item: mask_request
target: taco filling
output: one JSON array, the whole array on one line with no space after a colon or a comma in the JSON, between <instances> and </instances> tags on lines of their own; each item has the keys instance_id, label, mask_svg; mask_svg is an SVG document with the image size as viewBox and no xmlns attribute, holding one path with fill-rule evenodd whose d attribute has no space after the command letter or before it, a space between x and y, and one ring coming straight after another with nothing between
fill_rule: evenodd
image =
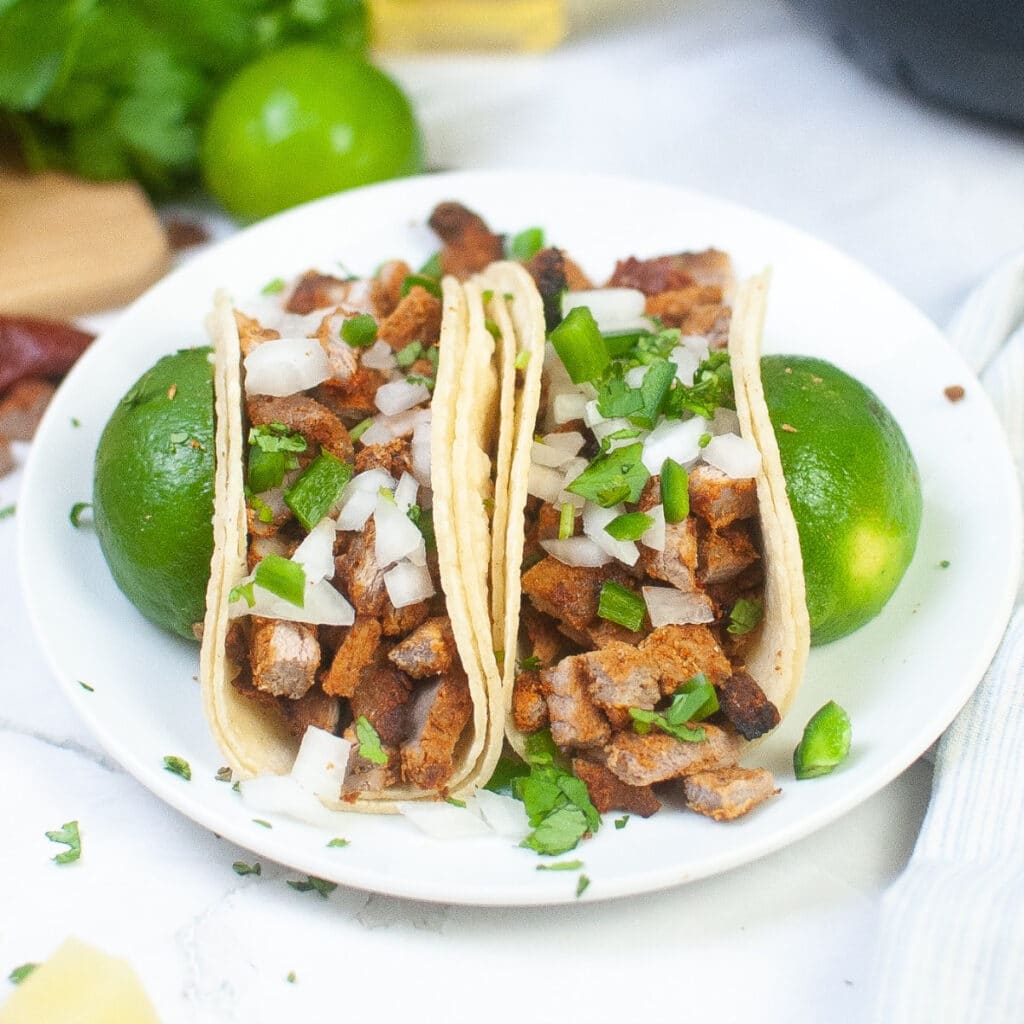
<instances>
[{"instance_id":1,"label":"taco filling","mask_svg":"<svg viewBox=\"0 0 1024 1024\"><path fill-rule=\"evenodd\" d=\"M478 667L463 663L473 645L458 642L442 583L433 519L432 401L441 353L442 305L439 285L399 262L385 264L373 279L344 279L311 271L290 286L275 282L264 299L233 315L241 361L242 450L230 454L244 469L244 561L226 571L227 626L223 642L230 688L254 709L237 715L238 700L214 697L216 725L225 746L249 772L288 769L261 752L289 732L299 739L311 725L346 738L353 744L338 798L343 804L384 793L445 795L471 772L481 730L473 722L480 687ZM252 745L245 737L252 724L273 721Z\"/></svg>"}]
</instances>

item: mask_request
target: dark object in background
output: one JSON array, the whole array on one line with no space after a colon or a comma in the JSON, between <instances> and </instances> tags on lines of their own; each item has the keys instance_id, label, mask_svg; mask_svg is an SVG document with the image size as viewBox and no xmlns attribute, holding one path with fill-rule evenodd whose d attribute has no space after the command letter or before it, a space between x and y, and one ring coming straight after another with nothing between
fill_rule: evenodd
<instances>
[{"instance_id":1,"label":"dark object in background","mask_svg":"<svg viewBox=\"0 0 1024 1024\"><path fill-rule=\"evenodd\" d=\"M65 323L21 316L8 316L0 314L0 396L19 381L29 377L62 378L96 336Z\"/></svg>"},{"instance_id":2,"label":"dark object in background","mask_svg":"<svg viewBox=\"0 0 1024 1024\"><path fill-rule=\"evenodd\" d=\"M1024 126L1024 0L790 0L791 5L814 21L825 26L838 45L855 60L881 79L905 86L922 97L992 119Z\"/></svg>"}]
</instances>

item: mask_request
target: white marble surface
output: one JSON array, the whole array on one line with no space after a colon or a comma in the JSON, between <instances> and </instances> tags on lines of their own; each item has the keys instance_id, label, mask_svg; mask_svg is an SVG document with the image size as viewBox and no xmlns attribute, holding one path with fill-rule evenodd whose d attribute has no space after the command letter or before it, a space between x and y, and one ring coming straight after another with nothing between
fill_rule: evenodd
<instances>
[{"instance_id":1,"label":"white marble surface","mask_svg":"<svg viewBox=\"0 0 1024 1024\"><path fill-rule=\"evenodd\" d=\"M856 811L796 846L718 878L644 898L550 910L480 910L423 905L339 889L326 900L285 886L294 873L265 863L262 877L237 878L230 863L251 857L166 808L107 758L63 699L30 632L13 565L17 517L0 520L3 699L0 714L0 978L23 961L42 959L70 933L128 957L140 972L164 1023L324 1021L348 1015L389 1021L408 1011L420 1021L522 1020L699 1019L712 1012L717 1022L855 1021L863 1009L880 896L906 863L927 803L931 771L921 762ZM986 127L921 105L865 78L773 1L661 4L631 23L595 29L545 57L389 61L420 107L431 165L447 167L537 167L620 172L702 188L780 216L846 249L899 287L939 322L946 322L969 288L1024 236L1024 139L1017 133ZM85 854L75 866L56 867L44 832L74 818L81 822ZM0 508L17 499L19 473L0 480Z\"/></svg>"}]
</instances>

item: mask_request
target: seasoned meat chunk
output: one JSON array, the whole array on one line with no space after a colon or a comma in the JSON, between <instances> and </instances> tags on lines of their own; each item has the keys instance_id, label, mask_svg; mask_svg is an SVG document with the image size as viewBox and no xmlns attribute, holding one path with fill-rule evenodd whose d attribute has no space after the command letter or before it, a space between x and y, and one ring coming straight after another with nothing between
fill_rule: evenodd
<instances>
[{"instance_id":1,"label":"seasoned meat chunk","mask_svg":"<svg viewBox=\"0 0 1024 1024\"><path fill-rule=\"evenodd\" d=\"M315 626L283 620L253 616L249 644L249 663L251 667L253 685L264 692L293 699L301 697L313 686L320 661L320 649L317 639Z\"/></svg>"},{"instance_id":2,"label":"seasoned meat chunk","mask_svg":"<svg viewBox=\"0 0 1024 1024\"><path fill-rule=\"evenodd\" d=\"M566 646L564 638L550 618L538 612L527 604L522 609L520 619L530 646L529 655L537 658L541 668L547 668L554 664L565 651Z\"/></svg>"},{"instance_id":3,"label":"seasoned meat chunk","mask_svg":"<svg viewBox=\"0 0 1024 1024\"><path fill-rule=\"evenodd\" d=\"M353 443L347 429L337 416L324 405L304 395L298 394L281 398L266 396L248 396L247 409L250 422L255 425L281 423L291 431L299 433L309 441L313 441L342 462L351 462L353 457Z\"/></svg>"},{"instance_id":4,"label":"seasoned meat chunk","mask_svg":"<svg viewBox=\"0 0 1024 1024\"><path fill-rule=\"evenodd\" d=\"M404 438L395 438L386 443L369 445L361 449L355 457L355 472L360 473L373 469L382 469L396 480L400 479L403 473L412 473L411 442Z\"/></svg>"},{"instance_id":5,"label":"seasoned meat chunk","mask_svg":"<svg viewBox=\"0 0 1024 1024\"><path fill-rule=\"evenodd\" d=\"M314 686L303 696L295 700L280 700L278 704L289 730L292 734L301 738L308 727L313 726L333 733L339 725L341 708L340 703L337 699L326 694L318 687Z\"/></svg>"},{"instance_id":6,"label":"seasoned meat chunk","mask_svg":"<svg viewBox=\"0 0 1024 1024\"><path fill-rule=\"evenodd\" d=\"M354 606L358 616L380 618L390 606L383 577L384 573L375 556L375 524L372 516L367 522L362 533L354 535L345 554L335 559L336 573L335 579L341 581L343 591Z\"/></svg>"},{"instance_id":7,"label":"seasoned meat chunk","mask_svg":"<svg viewBox=\"0 0 1024 1024\"><path fill-rule=\"evenodd\" d=\"M704 722L705 740L701 742L682 741L664 732L653 731L645 735L624 731L616 733L605 748L606 765L621 781L634 786L648 785L735 763L740 754L740 741L737 734Z\"/></svg>"},{"instance_id":8,"label":"seasoned meat chunk","mask_svg":"<svg viewBox=\"0 0 1024 1024\"><path fill-rule=\"evenodd\" d=\"M430 617L431 609L430 601L426 600L397 609L393 605L385 593L385 604L381 621L383 634L387 637L403 636L422 624Z\"/></svg>"},{"instance_id":9,"label":"seasoned meat chunk","mask_svg":"<svg viewBox=\"0 0 1024 1024\"><path fill-rule=\"evenodd\" d=\"M748 523L742 521L717 530L701 529L698 545L698 578L703 587L713 587L729 582L737 577L759 560L759 554L752 539Z\"/></svg>"},{"instance_id":10,"label":"seasoned meat chunk","mask_svg":"<svg viewBox=\"0 0 1024 1024\"><path fill-rule=\"evenodd\" d=\"M257 320L235 310L234 317L239 332L240 346L243 357L248 355L254 349L264 342L281 338L278 330L263 328Z\"/></svg>"},{"instance_id":11,"label":"seasoned meat chunk","mask_svg":"<svg viewBox=\"0 0 1024 1024\"><path fill-rule=\"evenodd\" d=\"M420 341L426 344L434 344L439 340L441 317L441 301L421 286L414 286L400 301L398 305L379 327L378 338L386 342L396 351L415 341Z\"/></svg>"},{"instance_id":12,"label":"seasoned meat chunk","mask_svg":"<svg viewBox=\"0 0 1024 1024\"><path fill-rule=\"evenodd\" d=\"M351 427L378 412L375 405L375 396L380 386L387 382L387 376L381 371L359 365L349 377L343 380L333 380L327 381L313 389L311 393L314 399L326 407L347 426Z\"/></svg>"},{"instance_id":13,"label":"seasoned meat chunk","mask_svg":"<svg viewBox=\"0 0 1024 1024\"><path fill-rule=\"evenodd\" d=\"M523 592L538 610L544 612L578 630L584 630L597 614L601 588L605 581L612 580L626 586L631 578L619 564L613 563L595 568L566 566L549 555L525 572L522 578Z\"/></svg>"},{"instance_id":14,"label":"seasoned meat chunk","mask_svg":"<svg viewBox=\"0 0 1024 1024\"><path fill-rule=\"evenodd\" d=\"M407 735L406 708L412 696L412 687L403 674L382 660L372 669L363 672L362 677L351 699L351 707L354 721L364 715L378 734L383 745L392 746L400 745Z\"/></svg>"},{"instance_id":15,"label":"seasoned meat chunk","mask_svg":"<svg viewBox=\"0 0 1024 1024\"><path fill-rule=\"evenodd\" d=\"M591 700L587 691L589 677L583 656L565 657L555 668L545 670L541 676L542 684L546 690L552 737L557 745L568 748L600 747L607 742L611 734L608 722Z\"/></svg>"},{"instance_id":16,"label":"seasoned meat chunk","mask_svg":"<svg viewBox=\"0 0 1024 1024\"><path fill-rule=\"evenodd\" d=\"M56 389L54 385L47 381L36 377L27 377L15 383L0 403L0 435L12 441L30 441L34 436L37 427Z\"/></svg>"},{"instance_id":17,"label":"seasoned meat chunk","mask_svg":"<svg viewBox=\"0 0 1024 1024\"><path fill-rule=\"evenodd\" d=\"M739 670L720 685L718 693L721 710L741 735L748 740L755 739L776 727L780 721L780 714L777 708L767 697L760 685L745 671Z\"/></svg>"},{"instance_id":18,"label":"seasoned meat chunk","mask_svg":"<svg viewBox=\"0 0 1024 1024\"><path fill-rule=\"evenodd\" d=\"M617 262L614 272L607 283L607 287L622 287L638 289L648 296L683 288L695 284L694 278L681 264L681 257L668 255L642 260L632 256Z\"/></svg>"},{"instance_id":19,"label":"seasoned meat chunk","mask_svg":"<svg viewBox=\"0 0 1024 1024\"><path fill-rule=\"evenodd\" d=\"M420 679L447 673L458 655L450 620L446 615L428 619L389 652L388 659L399 669L412 678Z\"/></svg>"},{"instance_id":20,"label":"seasoned meat chunk","mask_svg":"<svg viewBox=\"0 0 1024 1024\"><path fill-rule=\"evenodd\" d=\"M305 315L321 309L343 305L354 312L373 313L369 281L358 279L342 279L311 270L306 272L297 283L285 306L288 312Z\"/></svg>"},{"instance_id":21,"label":"seasoned meat chunk","mask_svg":"<svg viewBox=\"0 0 1024 1024\"><path fill-rule=\"evenodd\" d=\"M359 616L339 646L329 668L322 678L321 685L326 694L341 697L352 697L360 682L363 670L374 663L378 655L381 638L381 625L377 619L366 616Z\"/></svg>"},{"instance_id":22,"label":"seasoned meat chunk","mask_svg":"<svg viewBox=\"0 0 1024 1024\"><path fill-rule=\"evenodd\" d=\"M719 821L735 819L780 792L770 771L764 768L747 769L736 766L731 766L691 774L684 778L683 783L687 805L690 809Z\"/></svg>"},{"instance_id":23,"label":"seasoned meat chunk","mask_svg":"<svg viewBox=\"0 0 1024 1024\"><path fill-rule=\"evenodd\" d=\"M535 732L547 726L549 718L544 686L541 682L540 673L534 671L518 672L515 678L512 697L512 717L517 729L526 734Z\"/></svg>"},{"instance_id":24,"label":"seasoned meat chunk","mask_svg":"<svg viewBox=\"0 0 1024 1024\"><path fill-rule=\"evenodd\" d=\"M573 773L585 784L595 809L602 814L615 810L622 810L646 818L657 812L662 807L651 786L632 786L623 782L613 773L603 766L577 757L572 763Z\"/></svg>"},{"instance_id":25,"label":"seasoned meat chunk","mask_svg":"<svg viewBox=\"0 0 1024 1024\"><path fill-rule=\"evenodd\" d=\"M705 464L699 464L691 470L689 477L689 495L692 512L699 516L714 529L720 529L738 520L753 517L757 512L756 481L752 478L737 479L729 477L716 468Z\"/></svg>"},{"instance_id":26,"label":"seasoned meat chunk","mask_svg":"<svg viewBox=\"0 0 1024 1024\"><path fill-rule=\"evenodd\" d=\"M404 261L396 260L383 263L371 283L371 296L378 319L384 319L394 311L402 298L401 291L406 278L412 274L411 268Z\"/></svg>"},{"instance_id":27,"label":"seasoned meat chunk","mask_svg":"<svg viewBox=\"0 0 1024 1024\"><path fill-rule=\"evenodd\" d=\"M561 319L561 295L567 290L582 290L591 288L592 284L579 267L560 250L556 248L546 248L539 251L525 263L525 267L534 280L543 301L546 325L549 330L554 328Z\"/></svg>"},{"instance_id":28,"label":"seasoned meat chunk","mask_svg":"<svg viewBox=\"0 0 1024 1024\"><path fill-rule=\"evenodd\" d=\"M722 300L722 292L720 287L691 285L649 296L645 304L645 315L658 317L666 327L682 327L692 310L699 305L720 304Z\"/></svg>"},{"instance_id":29,"label":"seasoned meat chunk","mask_svg":"<svg viewBox=\"0 0 1024 1024\"><path fill-rule=\"evenodd\" d=\"M687 335L698 335L707 338L710 348L714 350L724 348L727 343L732 310L727 306L713 303L694 306L685 316L681 317L679 325L682 332Z\"/></svg>"},{"instance_id":30,"label":"seasoned meat chunk","mask_svg":"<svg viewBox=\"0 0 1024 1024\"><path fill-rule=\"evenodd\" d=\"M703 625L667 625L654 630L640 645L641 650L651 663L659 667L661 674L661 690L664 695L671 695L683 684L703 672L714 686L719 686L732 675L732 667L710 629Z\"/></svg>"},{"instance_id":31,"label":"seasoned meat chunk","mask_svg":"<svg viewBox=\"0 0 1024 1024\"><path fill-rule=\"evenodd\" d=\"M598 649L602 649L616 643L624 643L634 647L640 640L644 632L633 631L617 623L598 618L583 633L580 642L583 646Z\"/></svg>"},{"instance_id":32,"label":"seasoned meat chunk","mask_svg":"<svg viewBox=\"0 0 1024 1024\"><path fill-rule=\"evenodd\" d=\"M588 678L587 686L591 699L608 714L614 724L627 725L630 720L628 709L634 707L651 710L662 696L659 685L661 670L649 657L635 647L614 640L602 649L578 656L583 661Z\"/></svg>"},{"instance_id":33,"label":"seasoned meat chunk","mask_svg":"<svg viewBox=\"0 0 1024 1024\"><path fill-rule=\"evenodd\" d=\"M454 769L453 758L457 744L472 714L472 700L465 674L459 666L432 682L418 688L409 709L409 737L401 749L402 776L405 781L425 790L440 790L448 782Z\"/></svg>"},{"instance_id":34,"label":"seasoned meat chunk","mask_svg":"<svg viewBox=\"0 0 1024 1024\"><path fill-rule=\"evenodd\" d=\"M458 203L449 201L440 203L433 211L429 219L429 225L442 241L441 264L443 272L464 279L484 269L491 263L503 258L503 244L501 236L494 234L480 216Z\"/></svg>"},{"instance_id":35,"label":"seasoned meat chunk","mask_svg":"<svg viewBox=\"0 0 1024 1024\"><path fill-rule=\"evenodd\" d=\"M348 764L342 789L342 799L353 802L361 792L380 792L398 783L401 777L400 752L398 746L382 745L382 749L388 759L386 763L379 765L359 755L359 749L354 726L350 726L344 733L345 738L351 741L354 745Z\"/></svg>"},{"instance_id":36,"label":"seasoned meat chunk","mask_svg":"<svg viewBox=\"0 0 1024 1024\"><path fill-rule=\"evenodd\" d=\"M657 551L643 544L639 545L641 566L648 575L671 584L678 590L689 593L699 590L696 579L698 556L698 535L695 520L689 516L678 523L665 525L665 550Z\"/></svg>"}]
</instances>

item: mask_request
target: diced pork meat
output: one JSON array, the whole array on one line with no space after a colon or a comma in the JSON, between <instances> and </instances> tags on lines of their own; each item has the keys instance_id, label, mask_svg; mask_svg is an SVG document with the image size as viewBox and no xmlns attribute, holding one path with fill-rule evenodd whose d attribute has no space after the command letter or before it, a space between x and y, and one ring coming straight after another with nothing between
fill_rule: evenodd
<instances>
[{"instance_id":1,"label":"diced pork meat","mask_svg":"<svg viewBox=\"0 0 1024 1024\"><path fill-rule=\"evenodd\" d=\"M632 646L637 644L642 636L642 632L633 631L617 623L598 618L584 631L582 644L587 648L602 649L616 643L624 643Z\"/></svg>"},{"instance_id":2,"label":"diced pork meat","mask_svg":"<svg viewBox=\"0 0 1024 1024\"><path fill-rule=\"evenodd\" d=\"M650 576L670 583L677 589L684 592L698 591L696 575L698 560L698 535L694 519L688 516L680 522L666 524L664 550L658 551L640 544L640 560L645 572Z\"/></svg>"},{"instance_id":3,"label":"diced pork meat","mask_svg":"<svg viewBox=\"0 0 1024 1024\"><path fill-rule=\"evenodd\" d=\"M333 380L325 382L312 390L312 397L326 407L347 426L351 427L378 412L375 403L375 398L378 390L388 379L382 371L359 365L349 377L343 380Z\"/></svg>"},{"instance_id":4,"label":"diced pork meat","mask_svg":"<svg viewBox=\"0 0 1024 1024\"><path fill-rule=\"evenodd\" d=\"M329 668L322 678L321 685L325 693L338 697L352 697L361 680L363 670L375 662L379 653L381 638L381 625L377 619L367 616L359 616L339 646Z\"/></svg>"},{"instance_id":5,"label":"diced pork meat","mask_svg":"<svg viewBox=\"0 0 1024 1024\"><path fill-rule=\"evenodd\" d=\"M668 291L681 289L695 283L693 276L682 267L679 256L667 255L643 260L632 257L618 261L611 277L607 283L607 287L622 287L638 289L646 295L651 296Z\"/></svg>"},{"instance_id":6,"label":"diced pork meat","mask_svg":"<svg viewBox=\"0 0 1024 1024\"><path fill-rule=\"evenodd\" d=\"M690 809L719 821L732 820L746 813L779 792L772 773L766 768L747 769L736 766L729 766L688 775L683 781L684 791L687 805Z\"/></svg>"},{"instance_id":7,"label":"diced pork meat","mask_svg":"<svg viewBox=\"0 0 1024 1024\"><path fill-rule=\"evenodd\" d=\"M589 677L583 656L564 657L555 668L546 670L541 674L542 683L546 691L552 738L559 747L583 749L602 746L610 739L611 731L608 721L592 701L588 692Z\"/></svg>"},{"instance_id":8,"label":"diced pork meat","mask_svg":"<svg viewBox=\"0 0 1024 1024\"><path fill-rule=\"evenodd\" d=\"M371 295L378 319L384 319L394 311L402 297L401 290L406 279L413 272L407 263L400 260L384 262L371 284Z\"/></svg>"},{"instance_id":9,"label":"diced pork meat","mask_svg":"<svg viewBox=\"0 0 1024 1024\"><path fill-rule=\"evenodd\" d=\"M741 521L717 530L707 529L701 531L698 546L698 578L704 587L718 586L733 580L758 561L760 556L751 536L749 524Z\"/></svg>"},{"instance_id":10,"label":"diced pork meat","mask_svg":"<svg viewBox=\"0 0 1024 1024\"><path fill-rule=\"evenodd\" d=\"M408 715L409 737L402 746L401 757L402 776L405 781L425 790L441 790L450 778L454 769L454 753L459 740L472 714L472 700L465 673L457 667L432 682L417 688Z\"/></svg>"},{"instance_id":11,"label":"diced pork meat","mask_svg":"<svg viewBox=\"0 0 1024 1024\"><path fill-rule=\"evenodd\" d=\"M387 637L396 637L405 635L425 622L431 615L431 602L426 600L396 609L385 593L386 600L381 620L383 634Z\"/></svg>"},{"instance_id":12,"label":"diced pork meat","mask_svg":"<svg viewBox=\"0 0 1024 1024\"><path fill-rule=\"evenodd\" d=\"M281 334L276 330L262 327L258 321L236 310L234 315L239 334L241 354L246 356L262 343L279 338Z\"/></svg>"},{"instance_id":13,"label":"diced pork meat","mask_svg":"<svg viewBox=\"0 0 1024 1024\"><path fill-rule=\"evenodd\" d=\"M305 395L297 394L285 397L249 396L247 402L249 420L254 425L281 423L291 431L301 434L308 441L315 442L342 462L351 462L354 450L352 441L348 431L337 415L324 405Z\"/></svg>"},{"instance_id":14,"label":"diced pork meat","mask_svg":"<svg viewBox=\"0 0 1024 1024\"><path fill-rule=\"evenodd\" d=\"M399 480L404 473L412 473L412 458L410 440L403 438L396 438L386 443L367 445L359 451L355 458L355 472L360 473L373 469L382 469L391 475L395 480Z\"/></svg>"},{"instance_id":15,"label":"diced pork meat","mask_svg":"<svg viewBox=\"0 0 1024 1024\"><path fill-rule=\"evenodd\" d=\"M661 669L633 645L614 641L602 649L578 656L582 660L588 677L587 686L591 700L609 716L613 724L624 728L631 720L627 710L632 707L651 710L662 696L659 684Z\"/></svg>"},{"instance_id":16,"label":"diced pork meat","mask_svg":"<svg viewBox=\"0 0 1024 1024\"><path fill-rule=\"evenodd\" d=\"M355 373L358 367L358 356L356 351L339 336L336 314L342 310L326 314L316 332L316 337L327 358L331 374L329 381L336 384L346 381Z\"/></svg>"},{"instance_id":17,"label":"diced pork meat","mask_svg":"<svg viewBox=\"0 0 1024 1024\"><path fill-rule=\"evenodd\" d=\"M512 715L516 728L521 732L529 734L548 726L549 718L545 689L541 681L540 673L535 671L527 671L516 674L512 696Z\"/></svg>"},{"instance_id":18,"label":"diced pork meat","mask_svg":"<svg viewBox=\"0 0 1024 1024\"><path fill-rule=\"evenodd\" d=\"M249 643L249 663L251 667L253 685L266 693L296 699L306 694L313 685L320 662L320 648L317 640L316 627L307 624L253 616Z\"/></svg>"},{"instance_id":19,"label":"diced pork meat","mask_svg":"<svg viewBox=\"0 0 1024 1024\"><path fill-rule=\"evenodd\" d=\"M357 616L365 616L379 619L390 605L384 580L384 573L375 556L375 524L371 516L362 532L354 535L345 554L335 559L336 576L342 583L344 593L355 608Z\"/></svg>"},{"instance_id":20,"label":"diced pork meat","mask_svg":"<svg viewBox=\"0 0 1024 1024\"><path fill-rule=\"evenodd\" d=\"M584 630L597 614L601 588L605 581L611 580L625 586L629 584L631 578L619 564L613 563L594 568L568 566L551 557L546 557L524 573L522 580L523 591L537 610L544 612L578 630Z\"/></svg>"},{"instance_id":21,"label":"diced pork meat","mask_svg":"<svg viewBox=\"0 0 1024 1024\"><path fill-rule=\"evenodd\" d=\"M397 784L401 778L400 750L397 746L381 745L387 760L386 764L378 764L360 756L357 738L354 727L350 726L343 735L354 744L349 760L342 788L342 800L353 801L362 793L379 793Z\"/></svg>"},{"instance_id":22,"label":"diced pork meat","mask_svg":"<svg viewBox=\"0 0 1024 1024\"><path fill-rule=\"evenodd\" d=\"M585 784L595 809L602 814L615 810L625 811L646 818L657 812L662 807L651 786L634 786L626 784L608 769L598 764L577 757L572 763L573 773Z\"/></svg>"},{"instance_id":23,"label":"diced pork meat","mask_svg":"<svg viewBox=\"0 0 1024 1024\"><path fill-rule=\"evenodd\" d=\"M752 478L738 479L729 477L717 468L704 464L699 464L692 469L689 475L689 495L692 512L702 518L714 529L720 529L738 520L753 517L757 512L756 481Z\"/></svg>"},{"instance_id":24,"label":"diced pork meat","mask_svg":"<svg viewBox=\"0 0 1024 1024\"><path fill-rule=\"evenodd\" d=\"M30 441L34 436L37 427L56 390L55 386L48 381L34 377L27 377L15 383L0 403L0 435L12 441Z\"/></svg>"},{"instance_id":25,"label":"diced pork meat","mask_svg":"<svg viewBox=\"0 0 1024 1024\"><path fill-rule=\"evenodd\" d=\"M457 202L441 202L433 211L429 219L429 225L442 241L441 264L444 273L463 279L483 270L491 263L503 258L503 242L501 236L494 234L481 217Z\"/></svg>"},{"instance_id":26,"label":"diced pork meat","mask_svg":"<svg viewBox=\"0 0 1024 1024\"><path fill-rule=\"evenodd\" d=\"M758 683L745 671L739 670L719 686L718 694L721 710L740 734L748 740L752 740L774 729L780 723L780 714L777 708L768 698Z\"/></svg>"},{"instance_id":27,"label":"diced pork meat","mask_svg":"<svg viewBox=\"0 0 1024 1024\"><path fill-rule=\"evenodd\" d=\"M698 335L706 338L712 350L724 349L727 343L732 310L727 306L715 303L696 305L684 316L680 318L679 327L685 335Z\"/></svg>"},{"instance_id":28,"label":"diced pork meat","mask_svg":"<svg viewBox=\"0 0 1024 1024\"><path fill-rule=\"evenodd\" d=\"M403 674L382 660L372 671L365 671L351 699L351 708L354 720L364 716L375 729L382 743L388 746L399 746L408 735L406 710L412 696L412 687Z\"/></svg>"},{"instance_id":29,"label":"diced pork meat","mask_svg":"<svg viewBox=\"0 0 1024 1024\"><path fill-rule=\"evenodd\" d=\"M303 696L295 700L279 700L278 706L282 713L289 731L295 736L302 737L308 727L312 726L334 733L339 724L341 715L341 705L337 699L326 694L318 687L314 686Z\"/></svg>"},{"instance_id":30,"label":"diced pork meat","mask_svg":"<svg viewBox=\"0 0 1024 1024\"><path fill-rule=\"evenodd\" d=\"M529 605L525 605L521 613L521 620L530 648L528 655L538 658L540 668L547 668L554 664L565 651L566 644L562 634L558 630L556 626L547 616L540 614Z\"/></svg>"},{"instance_id":31,"label":"diced pork meat","mask_svg":"<svg viewBox=\"0 0 1024 1024\"><path fill-rule=\"evenodd\" d=\"M285 306L288 312L305 315L320 309L344 305L354 312L372 313L373 309L370 297L370 287L367 281L359 279L343 279L310 270L305 273L296 284Z\"/></svg>"},{"instance_id":32,"label":"diced pork meat","mask_svg":"<svg viewBox=\"0 0 1024 1024\"><path fill-rule=\"evenodd\" d=\"M664 292L648 297L645 306L645 315L658 317L666 327L682 327L695 307L714 304L721 304L722 294L720 287L712 286L691 285L682 288Z\"/></svg>"},{"instance_id":33,"label":"diced pork meat","mask_svg":"<svg viewBox=\"0 0 1024 1024\"><path fill-rule=\"evenodd\" d=\"M661 690L664 695L671 695L682 685L700 673L704 673L713 685L719 686L732 675L733 669L710 629L703 625L666 625L655 630L639 644L641 650L651 663L658 666L661 674Z\"/></svg>"},{"instance_id":34,"label":"diced pork meat","mask_svg":"<svg viewBox=\"0 0 1024 1024\"><path fill-rule=\"evenodd\" d=\"M388 659L405 674L415 679L422 679L447 673L456 659L457 652L450 619L445 615L428 619L389 652Z\"/></svg>"},{"instance_id":35,"label":"diced pork meat","mask_svg":"<svg viewBox=\"0 0 1024 1024\"><path fill-rule=\"evenodd\" d=\"M556 248L546 248L539 251L525 263L525 267L532 277L542 298L545 314L546 327L550 330L561 320L561 295L566 290L583 290L591 288L592 284L579 267L560 250Z\"/></svg>"},{"instance_id":36,"label":"diced pork meat","mask_svg":"<svg viewBox=\"0 0 1024 1024\"><path fill-rule=\"evenodd\" d=\"M606 765L621 781L634 786L648 785L735 763L740 754L740 739L735 733L704 722L705 741L697 742L680 740L666 733L654 730L644 736L628 730L616 733L605 748Z\"/></svg>"},{"instance_id":37,"label":"diced pork meat","mask_svg":"<svg viewBox=\"0 0 1024 1024\"><path fill-rule=\"evenodd\" d=\"M386 342L397 351L414 341L419 341L426 345L436 344L439 339L441 318L441 301L421 286L414 286L401 300L393 312L380 325L377 338Z\"/></svg>"}]
</instances>

